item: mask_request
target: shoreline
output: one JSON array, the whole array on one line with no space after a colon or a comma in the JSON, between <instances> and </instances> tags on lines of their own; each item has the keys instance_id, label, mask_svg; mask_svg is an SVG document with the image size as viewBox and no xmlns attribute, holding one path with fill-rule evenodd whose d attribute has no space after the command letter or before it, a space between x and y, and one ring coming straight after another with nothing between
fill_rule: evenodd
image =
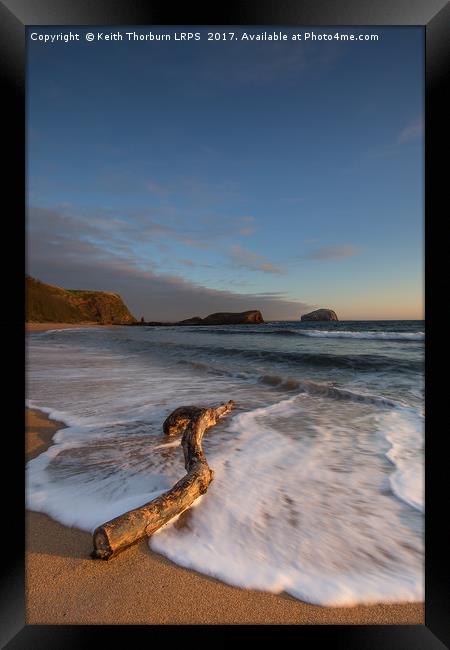
<instances>
[{"instance_id":1,"label":"shoreline","mask_svg":"<svg viewBox=\"0 0 450 650\"><path fill-rule=\"evenodd\" d=\"M97 327L115 327L115 325L104 325L100 323L96 322L86 321L87 322L71 323L67 323L35 322L25 322L25 332L44 331L52 330L71 329Z\"/></svg>"},{"instance_id":2,"label":"shoreline","mask_svg":"<svg viewBox=\"0 0 450 650\"><path fill-rule=\"evenodd\" d=\"M95 561L88 556L92 548L91 535L84 531L62 525L46 515L32 511L26 511L26 624L315 624L366 624L373 625L424 624L424 602L345 607L325 607L302 602L285 593L277 594L244 589L226 584L212 577L179 566L150 549L147 540L143 540L109 562ZM26 408L26 461L44 452L51 445L54 433L67 425L50 419L42 410Z\"/></svg>"}]
</instances>

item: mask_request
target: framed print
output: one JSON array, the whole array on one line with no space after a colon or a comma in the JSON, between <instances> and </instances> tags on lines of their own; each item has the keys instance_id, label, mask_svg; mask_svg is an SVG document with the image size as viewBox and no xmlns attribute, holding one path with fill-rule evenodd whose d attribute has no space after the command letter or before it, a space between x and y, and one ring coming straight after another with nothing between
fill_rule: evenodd
<instances>
[{"instance_id":1,"label":"framed print","mask_svg":"<svg viewBox=\"0 0 450 650\"><path fill-rule=\"evenodd\" d=\"M445 183L439 154L444 153L449 10L445 2L285 2L281 8L255 2L203 10L154 2L37 2L5 0L0 4L7 135L11 137L7 169L12 205L5 220L8 246L4 276L18 279L9 292L17 321L25 298L26 343L4 314L3 332L24 352L25 382L16 355L5 412L15 424L4 433L15 472L5 481L5 535L10 550L2 576L2 644L8 648L60 648L100 641L105 633L162 640L169 628L199 626L229 634L233 626L289 627L300 640L346 648L443 648L448 641L448 564L445 525L445 385L438 379L445 370L446 241L439 229ZM25 448L23 442L22 397L26 397Z\"/></svg>"}]
</instances>

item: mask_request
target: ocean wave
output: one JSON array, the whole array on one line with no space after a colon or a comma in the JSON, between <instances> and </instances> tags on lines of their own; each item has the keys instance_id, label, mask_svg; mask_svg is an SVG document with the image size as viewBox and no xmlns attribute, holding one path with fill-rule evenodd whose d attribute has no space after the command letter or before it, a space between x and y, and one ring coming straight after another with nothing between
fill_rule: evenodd
<instances>
[{"instance_id":1,"label":"ocean wave","mask_svg":"<svg viewBox=\"0 0 450 650\"><path fill-rule=\"evenodd\" d=\"M333 421L315 425L316 436L302 435L298 441L281 434L276 422L297 421L301 432L304 428L304 403L295 395L270 405L239 413L228 420L230 435L226 449L212 454L210 459L216 474L207 495L198 499L191 509L187 526L174 527L174 520L151 537L150 546L179 564L197 570L234 585L277 593L284 591L297 598L324 606L350 606L363 603L414 601L423 599L421 534L403 522L403 507L378 489L376 453L361 456L352 434L342 437L341 424ZM63 437L27 465L27 507L45 513L65 524L91 532L100 523L150 500L171 486L183 471L178 440L166 442L163 438L107 440L102 436L89 442L83 435ZM402 446L396 446L397 470L402 462ZM389 426L397 430L401 417ZM169 452L175 461L167 468ZM161 455L159 464L154 464L157 453Z\"/></svg>"},{"instance_id":2,"label":"ocean wave","mask_svg":"<svg viewBox=\"0 0 450 650\"><path fill-rule=\"evenodd\" d=\"M184 473L180 440L166 440L160 425L173 409L183 403L214 404L223 395L237 400L237 409L205 439L205 451L216 478L190 511L183 526L170 523L149 539L151 547L183 565L239 586L279 593L283 591L310 603L341 606L378 602L420 601L423 597L423 482L422 421L413 408L393 399L407 394L407 386L417 386L417 376L399 376L389 371L421 369L423 364L381 355L342 355L300 350L296 341L293 352L190 345L182 332L178 342L151 340L137 327L105 334L106 343L78 335L61 355L60 347L38 339L32 341L28 379L29 407L37 407L69 425L55 435L51 448L27 464L27 507L46 513L66 524L90 531L104 521L147 501L175 483ZM333 367L355 368L382 370L375 377L350 372L337 374L338 385L333 383Z\"/></svg>"},{"instance_id":3,"label":"ocean wave","mask_svg":"<svg viewBox=\"0 0 450 650\"><path fill-rule=\"evenodd\" d=\"M300 336L315 338L334 338L388 341L409 342L420 342L425 340L425 333L421 331L417 332L375 331L304 329L281 328L273 329L268 326L261 325L254 327L247 325L248 326L212 327L193 326L184 328L190 333L212 334L220 336L239 336L246 335L291 337Z\"/></svg>"},{"instance_id":4,"label":"ocean wave","mask_svg":"<svg viewBox=\"0 0 450 650\"><path fill-rule=\"evenodd\" d=\"M294 396L276 403L234 416L230 426L237 436L222 455L214 458L215 480L199 507L192 510L187 527L176 527L171 523L151 537L149 546L179 564L203 572L236 586L279 593L284 591L305 601L326 606L350 606L362 603L420 601L423 597L422 551L420 531L414 533L403 520L403 506L379 488L378 477L382 462L375 452L359 455L353 435L342 436L341 425L332 421L323 426L315 425L315 436L303 435L296 441L274 428L274 421L299 420L300 431L304 428L302 413L304 403Z\"/></svg>"},{"instance_id":5,"label":"ocean wave","mask_svg":"<svg viewBox=\"0 0 450 650\"><path fill-rule=\"evenodd\" d=\"M296 333L302 336L317 338L344 338L368 340L404 341L423 341L425 337L424 332L391 332L369 331L352 331L338 330L334 331L328 330L304 330L296 332Z\"/></svg>"},{"instance_id":6,"label":"ocean wave","mask_svg":"<svg viewBox=\"0 0 450 650\"><path fill-rule=\"evenodd\" d=\"M177 361L177 364L182 365L188 366L193 369L203 371L209 374L219 375L235 376L235 373L230 372L225 369L215 367L209 364L203 363L198 361L194 361L182 359Z\"/></svg>"},{"instance_id":7,"label":"ocean wave","mask_svg":"<svg viewBox=\"0 0 450 650\"><path fill-rule=\"evenodd\" d=\"M386 456L396 468L394 472L390 477L390 483L392 490L397 497L420 512L424 512L424 495L423 446L423 416L411 410L407 411L402 409L379 417L379 431L391 446Z\"/></svg>"},{"instance_id":8,"label":"ocean wave","mask_svg":"<svg viewBox=\"0 0 450 650\"><path fill-rule=\"evenodd\" d=\"M96 331L94 332L102 331L103 327L99 325L98 327L93 326L91 327L71 327L52 329L47 329L49 330L30 332L33 334L39 335L39 337L45 337L51 335L65 333L70 333L82 331Z\"/></svg>"},{"instance_id":9,"label":"ocean wave","mask_svg":"<svg viewBox=\"0 0 450 650\"><path fill-rule=\"evenodd\" d=\"M381 396L363 393L342 388L325 383L317 382L309 380L302 380L276 375L263 375L258 378L260 383L290 392L295 390L299 393L305 393L309 395L334 399L341 401L348 401L379 406L386 408L407 408L407 405Z\"/></svg>"},{"instance_id":10,"label":"ocean wave","mask_svg":"<svg viewBox=\"0 0 450 650\"><path fill-rule=\"evenodd\" d=\"M155 343L155 348L164 348L168 351L172 350L183 353L189 351L214 357L218 356L227 357L239 357L253 361L296 364L296 363L319 367L342 368L366 371L388 369L403 372L422 371L424 367L423 361L417 360L400 359L379 354L340 354L313 352L302 352L294 351L290 352L270 350L223 347L216 346L212 348L186 343L181 344L167 341Z\"/></svg>"},{"instance_id":11,"label":"ocean wave","mask_svg":"<svg viewBox=\"0 0 450 650\"><path fill-rule=\"evenodd\" d=\"M177 364L186 365L195 370L204 372L211 375L226 376L250 382L256 382L265 386L286 392L293 392L332 399L340 401L349 401L388 408L409 408L407 404L398 400L394 400L381 396L342 388L326 382L319 382L307 379L299 379L285 375L269 374L257 375L250 372L235 372L208 364L195 361L179 360Z\"/></svg>"}]
</instances>

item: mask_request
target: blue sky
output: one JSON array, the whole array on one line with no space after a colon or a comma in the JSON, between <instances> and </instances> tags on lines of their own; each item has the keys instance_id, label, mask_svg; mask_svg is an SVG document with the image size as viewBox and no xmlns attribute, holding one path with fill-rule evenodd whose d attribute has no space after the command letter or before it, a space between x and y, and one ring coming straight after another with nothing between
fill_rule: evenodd
<instances>
[{"instance_id":1,"label":"blue sky","mask_svg":"<svg viewBox=\"0 0 450 650\"><path fill-rule=\"evenodd\" d=\"M310 309L329 306L343 319L423 318L423 32L422 28L352 29L333 28L329 33L378 33L379 42L276 42L206 41L207 28L194 28L203 38L193 42L85 42L85 29L63 29L81 34L79 42L46 44L29 40L30 32L57 34L60 28L28 29L27 125L28 129L28 272L42 280L70 288L119 291L137 317L173 320L223 310L261 309L267 319L297 318ZM182 31L153 27L132 29L141 33ZM221 31L260 33L266 29L240 27ZM281 28L287 34L306 30Z\"/></svg>"}]
</instances>

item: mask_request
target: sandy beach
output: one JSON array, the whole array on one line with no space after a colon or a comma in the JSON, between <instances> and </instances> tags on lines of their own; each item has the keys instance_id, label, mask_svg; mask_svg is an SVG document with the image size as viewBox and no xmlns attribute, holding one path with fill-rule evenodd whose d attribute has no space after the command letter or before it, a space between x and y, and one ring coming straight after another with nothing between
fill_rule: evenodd
<instances>
[{"instance_id":1,"label":"sandy beach","mask_svg":"<svg viewBox=\"0 0 450 650\"><path fill-rule=\"evenodd\" d=\"M97 322L90 322L68 323L41 323L29 322L25 324L26 332L41 331L53 330L70 329L78 328L95 327L115 327L111 325L107 326L102 325Z\"/></svg>"},{"instance_id":2,"label":"sandy beach","mask_svg":"<svg viewBox=\"0 0 450 650\"><path fill-rule=\"evenodd\" d=\"M150 550L145 540L108 562L90 560L91 537L88 533L61 525L47 516L36 512L26 512L26 624L381 624L424 624L424 603L388 604L342 608L322 607L306 604L285 594L278 595L237 588L176 565ZM27 409L26 426L26 461L41 453L50 445L54 433L64 425L49 419L45 414L35 410Z\"/></svg>"}]
</instances>

